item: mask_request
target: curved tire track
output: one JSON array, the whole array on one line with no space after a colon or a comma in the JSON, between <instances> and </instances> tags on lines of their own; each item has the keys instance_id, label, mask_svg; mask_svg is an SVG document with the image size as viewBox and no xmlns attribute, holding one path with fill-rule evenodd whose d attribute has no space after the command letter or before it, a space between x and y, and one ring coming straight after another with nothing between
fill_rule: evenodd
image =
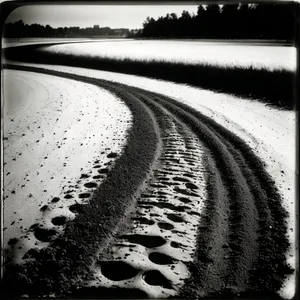
<instances>
[{"instance_id":1,"label":"curved tire track","mask_svg":"<svg viewBox=\"0 0 300 300\"><path fill-rule=\"evenodd\" d=\"M145 133L148 129L150 143L143 144L145 153L138 152L133 145L133 140L128 139L128 148L120 158L120 165L116 164L111 176L100 188L93 199L97 199L108 192L108 199L116 201L115 206L105 206L109 201L98 203L94 200L86 213L80 214L75 223L71 224L63 238L65 242L68 237L74 241L74 235L80 235L80 242L84 241L84 247L73 243L73 248L81 250L80 256L85 265L88 260L82 258L83 253L91 262L95 245L101 242L108 242L107 235L111 234L112 229L117 228L119 233L128 231L130 224L124 216L134 211L132 193L144 190L145 186L141 186L149 176L149 171L160 167L154 162L159 155L160 145L165 146L161 137L168 126L161 124L162 115L167 115L177 124L185 124L187 128L183 136L189 131L199 139L208 150L205 156L207 190L208 196L203 214L200 219L195 257L194 262L188 264L191 275L181 290L180 295L184 297L205 296L243 295L250 296L274 296L281 286L283 279L291 271L287 265L285 255L289 245L286 235L286 212L281 205L281 199L274 182L264 169L263 163L243 141L226 129L207 117L187 106L167 97L140 89L106 81L93 79L71 74L34 68L9 66L23 70L43 72L96 84L108 90L124 100L133 112L135 122L132 131ZM108 222L93 233L97 236L93 242L78 225L93 221L84 219L93 214L91 209L106 217ZM136 168L140 168L140 173L128 177L129 183L116 188L125 172L118 173L118 166L122 169L136 159ZM59 286L65 293L77 279L62 289L63 279L51 283L50 287ZM68 249L70 243L55 241L51 247L57 247L57 254L62 245ZM60 261L75 261L70 252ZM83 264L79 262L75 269L87 275L89 271L82 272ZM152 155L146 157L146 164L141 162L150 149ZM56 257L55 264L59 268L59 261ZM145 117L145 129L141 124ZM135 137L135 142L142 140ZM93 230L90 225L87 231ZM122 194L122 201L118 200Z\"/></svg>"}]
</instances>

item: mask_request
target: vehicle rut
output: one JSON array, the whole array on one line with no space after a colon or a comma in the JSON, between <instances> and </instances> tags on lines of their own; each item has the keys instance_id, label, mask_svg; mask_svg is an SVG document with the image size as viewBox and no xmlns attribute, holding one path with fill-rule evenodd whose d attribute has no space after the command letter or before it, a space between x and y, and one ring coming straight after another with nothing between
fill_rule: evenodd
<instances>
[{"instance_id":1,"label":"vehicle rut","mask_svg":"<svg viewBox=\"0 0 300 300\"><path fill-rule=\"evenodd\" d=\"M91 286L98 288L98 296L106 288L111 291L118 287L120 292L124 289L129 288L142 291L150 298L158 298L176 295L190 274L187 264L192 262L195 254L197 235L197 228L206 197L205 180L203 173L205 169L204 158L206 150L197 136L182 122L161 106L153 102L142 101L152 112L158 125L162 144L162 150L154 169L153 175L137 201L135 210L131 217L132 225L126 232L122 232L104 251L100 251L99 258L95 260L93 268L93 278L85 284L85 288L81 288L76 294L84 295ZM114 266L119 270L124 270L121 275L116 278L114 273L107 270L113 270ZM138 95L132 96L138 101L142 98Z\"/></svg>"},{"instance_id":2,"label":"vehicle rut","mask_svg":"<svg viewBox=\"0 0 300 300\"><path fill-rule=\"evenodd\" d=\"M285 254L289 247L286 222L287 214L281 204L281 197L272 179L265 170L263 163L245 142L210 118L171 98L144 90L103 80L98 80L71 74L34 68L9 66L16 68L62 76L95 84L117 95L132 109L136 106L143 109L133 115L137 119L137 113L148 112L148 119L154 124L149 130L155 130L153 137L160 151L149 160L152 164L146 182L141 189L140 184L132 185L137 200L134 208L128 204L125 210L127 226L118 227L113 238L98 251L98 259L94 258L90 248L89 252L94 267L87 277L87 285L73 292L73 295L94 296L114 294L123 296L125 288L130 296L166 297L179 295L183 297L212 297L225 295L274 296L281 286L285 276L291 272L286 262ZM121 276L117 278L108 270L119 267ZM139 139L148 139L145 135ZM108 226L108 231L113 229Z\"/></svg>"}]
</instances>

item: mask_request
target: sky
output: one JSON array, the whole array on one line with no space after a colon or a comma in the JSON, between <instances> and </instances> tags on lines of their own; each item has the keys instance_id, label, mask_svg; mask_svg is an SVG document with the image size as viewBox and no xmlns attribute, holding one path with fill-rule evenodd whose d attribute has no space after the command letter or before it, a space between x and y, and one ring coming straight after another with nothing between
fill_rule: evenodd
<instances>
[{"instance_id":1,"label":"sky","mask_svg":"<svg viewBox=\"0 0 300 300\"><path fill-rule=\"evenodd\" d=\"M152 17L156 19L161 16L164 16L168 13L176 13L179 17L184 9L192 13L197 13L197 9L198 5L194 4L168 5L112 5L59 5L55 5L30 5L17 8L7 18L6 22L14 22L22 19L25 24L31 24L35 23L43 25L49 25L54 28L61 27L68 27L72 26L89 27L96 25L103 27L119 28L138 29L143 27L143 23L148 16Z\"/></svg>"}]
</instances>

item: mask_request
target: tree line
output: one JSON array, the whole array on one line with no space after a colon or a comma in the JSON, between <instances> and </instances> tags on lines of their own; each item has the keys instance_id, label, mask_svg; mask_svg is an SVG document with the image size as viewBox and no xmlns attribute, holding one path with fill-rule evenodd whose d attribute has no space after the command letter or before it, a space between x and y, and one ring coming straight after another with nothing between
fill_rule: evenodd
<instances>
[{"instance_id":1,"label":"tree line","mask_svg":"<svg viewBox=\"0 0 300 300\"><path fill-rule=\"evenodd\" d=\"M131 30L129 34L132 37L157 38L204 38L227 39L266 39L285 40L292 41L295 36L295 22L296 14L299 13L299 3L291 2L247 4L232 4L222 5L214 4L198 6L197 14L191 14L187 11L183 11L180 17L173 13L168 14L164 17L160 17L156 20L148 16L143 24L143 28L139 30Z\"/></svg>"},{"instance_id":2,"label":"tree line","mask_svg":"<svg viewBox=\"0 0 300 300\"><path fill-rule=\"evenodd\" d=\"M128 34L129 30L124 28L116 29L112 29L109 27L99 27L97 24L93 27L82 28L78 27L63 27L53 28L48 25L44 26L39 24L32 24L30 25L26 24L21 20L13 23L8 23L4 25L3 32L3 36L11 38L30 37L80 37L103 36L122 36Z\"/></svg>"}]
</instances>

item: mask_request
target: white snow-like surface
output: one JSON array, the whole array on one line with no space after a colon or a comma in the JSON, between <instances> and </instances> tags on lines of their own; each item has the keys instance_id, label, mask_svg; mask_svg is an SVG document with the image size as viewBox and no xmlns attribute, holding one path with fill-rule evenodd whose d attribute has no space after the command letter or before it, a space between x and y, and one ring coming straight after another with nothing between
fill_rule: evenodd
<instances>
[{"instance_id":1,"label":"white snow-like surface","mask_svg":"<svg viewBox=\"0 0 300 300\"><path fill-rule=\"evenodd\" d=\"M291 249L287 255L287 261L294 268L296 268L296 230L295 223L296 215L295 206L296 192L295 188L296 172L296 113L293 111L285 111L270 107L260 102L241 98L230 95L212 92L182 84L177 84L165 81L152 79L131 75L73 67L42 65L28 64L22 63L22 65L34 66L102 79L121 83L166 95L189 105L204 114L212 118L220 124L233 132L249 144L254 151L266 164L266 168L268 172L273 178L284 199L283 205L289 213L288 224L288 234L291 245ZM284 288L280 291L281 296L288 299L292 298L295 292L295 275L291 275L286 282Z\"/></svg>"},{"instance_id":2,"label":"white snow-like surface","mask_svg":"<svg viewBox=\"0 0 300 300\"><path fill-rule=\"evenodd\" d=\"M233 67L237 66L246 68L251 67L253 68L280 69L296 70L296 48L294 47L267 45L253 45L237 43L219 42L184 41L130 40L124 40L118 47L113 39L104 43L72 43L48 46L41 47L39 51L43 51L55 53L66 53L78 56L117 58L122 59L127 58L137 60L143 60L148 61L152 60L172 62L182 62L190 64L207 64Z\"/></svg>"},{"instance_id":3,"label":"white snow-like surface","mask_svg":"<svg viewBox=\"0 0 300 300\"><path fill-rule=\"evenodd\" d=\"M79 194L86 192L92 195L93 187L86 188L85 184L90 181L99 184L102 179L92 179L91 177L99 174L97 169L114 160L106 157L111 151L119 155L126 141L127 130L131 123L132 114L122 101L106 91L96 86L62 78L41 74L20 71L4 70L3 75L4 110L4 203L4 245L12 238L20 239L18 252L15 258L19 260L33 244L41 248L45 243L37 241L32 234L27 231L30 226L37 223L44 228L55 228L51 221L55 216L64 216L69 219L75 216L67 208L76 202L88 201L88 197L81 199ZM64 199L67 189L71 190L72 199ZM55 197L59 197L60 201L56 203L50 201ZM39 209L48 204L48 209L42 212ZM87 174L88 178L79 180L82 174ZM59 232L63 231L63 226L56 226ZM28 239L23 238L27 235Z\"/></svg>"}]
</instances>

